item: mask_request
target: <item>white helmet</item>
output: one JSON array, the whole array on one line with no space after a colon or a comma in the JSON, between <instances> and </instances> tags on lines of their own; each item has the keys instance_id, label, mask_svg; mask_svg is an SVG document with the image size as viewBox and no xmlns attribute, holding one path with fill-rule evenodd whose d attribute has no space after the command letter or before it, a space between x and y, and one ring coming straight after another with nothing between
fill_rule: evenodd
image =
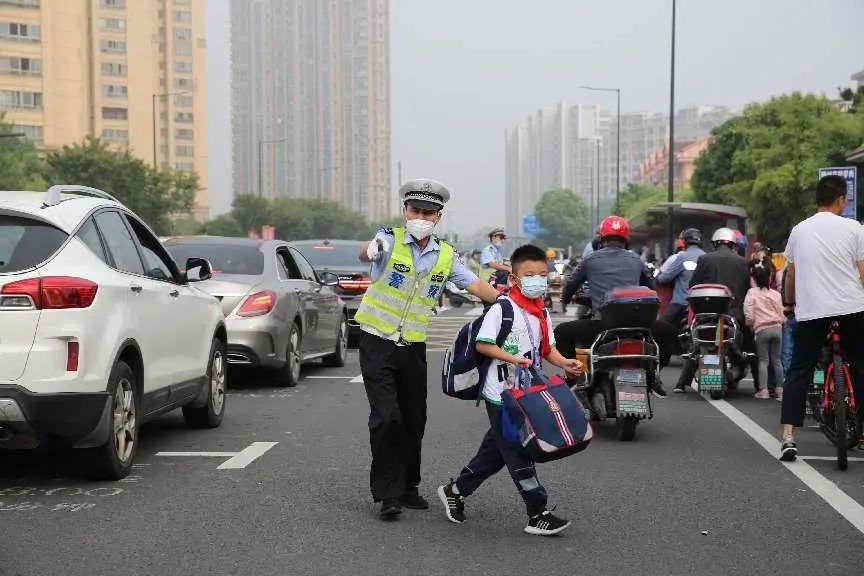
<instances>
[{"instance_id":1,"label":"white helmet","mask_svg":"<svg viewBox=\"0 0 864 576\"><path fill-rule=\"evenodd\" d=\"M723 227L716 230L713 235L711 240L715 245L721 243L728 243L734 245L736 241L735 234L733 230L727 227Z\"/></svg>"}]
</instances>

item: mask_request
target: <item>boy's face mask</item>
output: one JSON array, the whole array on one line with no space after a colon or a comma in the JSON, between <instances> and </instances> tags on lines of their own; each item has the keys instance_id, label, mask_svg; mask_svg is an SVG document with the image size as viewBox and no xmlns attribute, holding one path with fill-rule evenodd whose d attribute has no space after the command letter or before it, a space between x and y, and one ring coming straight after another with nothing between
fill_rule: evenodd
<instances>
[{"instance_id":1,"label":"boy's face mask","mask_svg":"<svg viewBox=\"0 0 864 576\"><path fill-rule=\"evenodd\" d=\"M519 286L523 294L528 298L535 299L542 298L546 295L548 286L547 277L538 275L518 277L517 278Z\"/></svg>"}]
</instances>

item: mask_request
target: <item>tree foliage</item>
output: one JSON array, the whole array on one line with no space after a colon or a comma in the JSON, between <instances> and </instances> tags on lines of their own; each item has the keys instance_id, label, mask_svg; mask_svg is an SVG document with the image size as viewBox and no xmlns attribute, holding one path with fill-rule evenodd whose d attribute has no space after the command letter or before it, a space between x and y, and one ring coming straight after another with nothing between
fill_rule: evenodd
<instances>
[{"instance_id":1,"label":"tree foliage","mask_svg":"<svg viewBox=\"0 0 864 576\"><path fill-rule=\"evenodd\" d=\"M588 208L582 198L570 189L552 189L543 194L536 206L534 212L541 227L548 232L540 236L535 240L539 245L559 247L576 246L586 241L590 236L590 229Z\"/></svg>"},{"instance_id":2,"label":"tree foliage","mask_svg":"<svg viewBox=\"0 0 864 576\"><path fill-rule=\"evenodd\" d=\"M43 190L47 187L46 168L39 156L37 151L31 142L18 136L12 136L15 132L13 126L4 121L0 114L0 190Z\"/></svg>"},{"instance_id":3,"label":"tree foliage","mask_svg":"<svg viewBox=\"0 0 864 576\"><path fill-rule=\"evenodd\" d=\"M745 208L755 223L758 235L770 245L779 246L783 244L792 226L810 214L814 208L814 192L819 167L845 165L845 155L864 141L864 115L841 113L824 98L794 93L747 107L742 115L731 119L714 130L711 144L696 161L692 184L696 198L700 201L737 205Z\"/></svg>"}]
</instances>

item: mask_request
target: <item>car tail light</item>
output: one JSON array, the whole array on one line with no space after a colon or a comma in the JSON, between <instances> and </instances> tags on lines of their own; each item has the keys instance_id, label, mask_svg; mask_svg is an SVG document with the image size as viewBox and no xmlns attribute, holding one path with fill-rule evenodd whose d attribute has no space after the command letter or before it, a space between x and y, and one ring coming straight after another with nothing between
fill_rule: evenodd
<instances>
[{"instance_id":1,"label":"car tail light","mask_svg":"<svg viewBox=\"0 0 864 576\"><path fill-rule=\"evenodd\" d=\"M626 340L621 340L616 344L615 353L617 355L639 355L644 354L644 344L642 340L624 339Z\"/></svg>"},{"instance_id":2,"label":"car tail light","mask_svg":"<svg viewBox=\"0 0 864 576\"><path fill-rule=\"evenodd\" d=\"M349 279L339 279L339 286L342 290L357 292L365 292L372 283L371 277L366 275L358 275L360 276L355 276Z\"/></svg>"},{"instance_id":3,"label":"car tail light","mask_svg":"<svg viewBox=\"0 0 864 576\"><path fill-rule=\"evenodd\" d=\"M75 277L67 277L51 276L42 278L33 278L10 283L5 285L0 292L0 306L12 308L31 308L30 303L23 299L15 300L27 296L32 303L32 308L45 310L50 309L64 309L87 308L93 303L99 286L92 281Z\"/></svg>"},{"instance_id":4,"label":"car tail light","mask_svg":"<svg viewBox=\"0 0 864 576\"><path fill-rule=\"evenodd\" d=\"M79 358L79 341L67 341L67 354L66 371L75 372L78 370Z\"/></svg>"},{"instance_id":5,"label":"car tail light","mask_svg":"<svg viewBox=\"0 0 864 576\"><path fill-rule=\"evenodd\" d=\"M268 314L273 308L276 302L276 294L268 290L264 290L253 294L247 297L244 301L237 313L240 317L251 317Z\"/></svg>"}]
</instances>

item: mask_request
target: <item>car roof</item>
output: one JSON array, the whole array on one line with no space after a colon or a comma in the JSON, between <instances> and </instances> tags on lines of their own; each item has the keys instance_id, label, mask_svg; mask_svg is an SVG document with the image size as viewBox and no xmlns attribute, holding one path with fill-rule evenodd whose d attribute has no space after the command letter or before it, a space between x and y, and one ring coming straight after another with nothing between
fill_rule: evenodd
<instances>
[{"instance_id":1,"label":"car roof","mask_svg":"<svg viewBox=\"0 0 864 576\"><path fill-rule=\"evenodd\" d=\"M185 244L206 245L206 244L215 245L247 246L261 249L263 250L272 245L286 245L286 242L277 240L271 240L253 239L242 237L212 236L204 235L195 235L191 236L176 236L170 237L164 241L164 245L168 246Z\"/></svg>"},{"instance_id":2,"label":"car roof","mask_svg":"<svg viewBox=\"0 0 864 576\"><path fill-rule=\"evenodd\" d=\"M309 239L305 240L291 241L290 244L304 246L324 246L328 245L333 246L354 246L367 243L369 241L354 240L324 239Z\"/></svg>"},{"instance_id":3,"label":"car roof","mask_svg":"<svg viewBox=\"0 0 864 576\"><path fill-rule=\"evenodd\" d=\"M1 191L0 196L0 210L7 210L31 214L35 217L53 224L67 233L71 233L90 212L97 208L106 206L119 207L124 207L117 202L101 198L71 194L60 194L62 201L49 207L44 204L46 192L28 191Z\"/></svg>"}]
</instances>

